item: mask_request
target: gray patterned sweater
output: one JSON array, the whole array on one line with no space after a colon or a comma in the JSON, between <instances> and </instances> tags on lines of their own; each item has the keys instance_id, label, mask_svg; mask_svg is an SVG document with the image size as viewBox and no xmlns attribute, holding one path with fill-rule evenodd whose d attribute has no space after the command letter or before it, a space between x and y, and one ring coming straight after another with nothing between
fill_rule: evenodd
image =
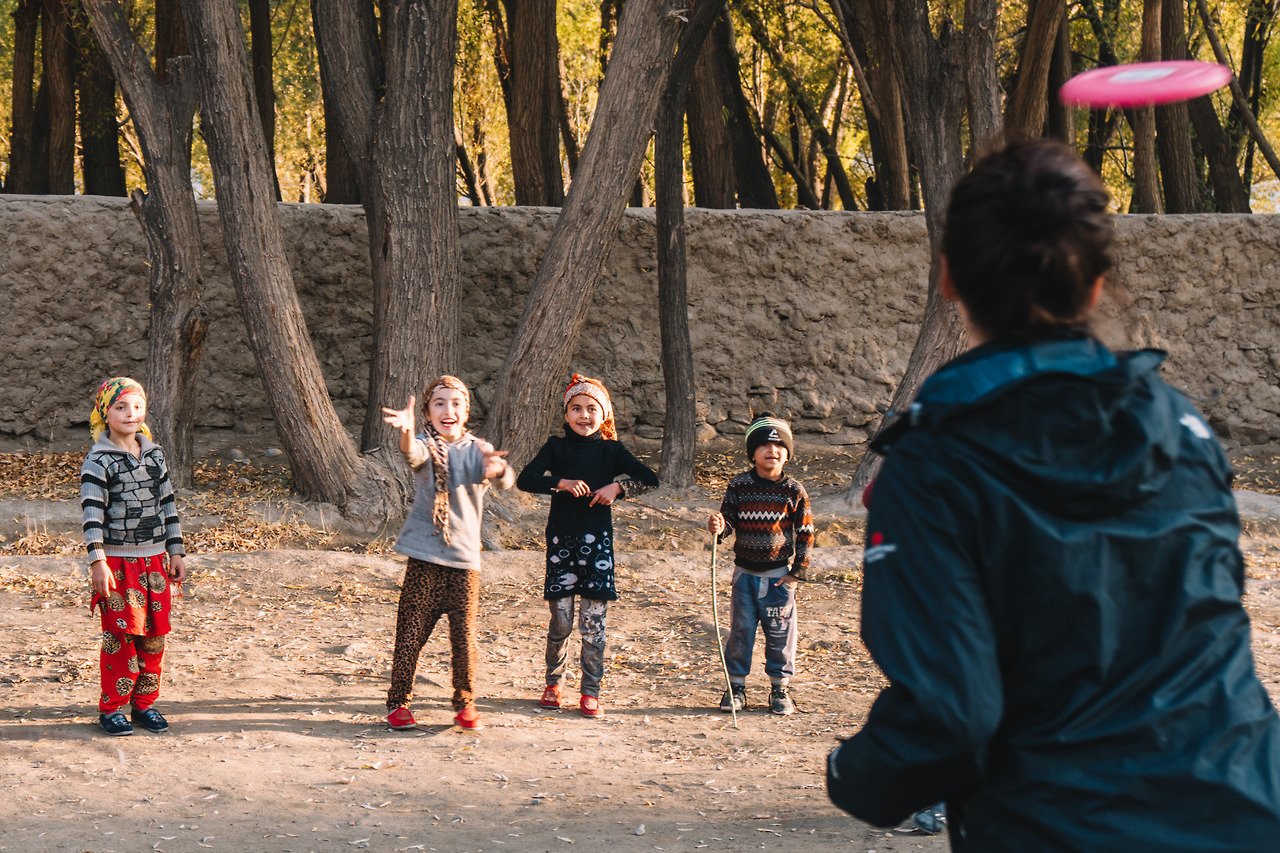
<instances>
[{"instance_id":1,"label":"gray patterned sweater","mask_svg":"<svg viewBox=\"0 0 1280 853\"><path fill-rule=\"evenodd\" d=\"M160 447L141 434L137 436L141 446L141 459L113 444L104 433L91 448L84 461L81 472L81 502L84 520L84 534L90 564L107 556L130 557L150 557L165 553L184 555L185 551L172 487L163 453Z\"/></svg>"}]
</instances>

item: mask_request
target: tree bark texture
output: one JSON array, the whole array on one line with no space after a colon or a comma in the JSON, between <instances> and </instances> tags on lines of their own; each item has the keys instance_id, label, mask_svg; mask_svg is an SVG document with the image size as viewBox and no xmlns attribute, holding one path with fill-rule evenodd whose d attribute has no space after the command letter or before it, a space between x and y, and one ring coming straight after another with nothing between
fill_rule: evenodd
<instances>
[{"instance_id":1,"label":"tree bark texture","mask_svg":"<svg viewBox=\"0 0 1280 853\"><path fill-rule=\"evenodd\" d=\"M962 171L963 159L960 132L963 109L962 88L949 83L962 77L963 35L956 33L952 24L945 20L935 38L926 0L898 0L892 15L896 68L904 98L913 160L919 165L927 228L933 257L938 254L951 187ZM905 411L927 377L942 364L956 355L964 348L964 333L956 311L943 299L937 285L937 263L931 265L926 303L920 331L904 374L889 404L886 421L897 412ZM878 458L867 452L855 470L848 500L855 503L878 469ZM971 18L968 26L982 26L988 22Z\"/></svg>"},{"instance_id":2,"label":"tree bark texture","mask_svg":"<svg viewBox=\"0 0 1280 853\"><path fill-rule=\"evenodd\" d=\"M1011 138L1034 138L1042 135L1047 121L1049 72L1056 47L1059 27L1065 17L1065 0L1035 0L1029 5L1026 34L1021 47L1014 89L1009 98L1005 116L1005 132Z\"/></svg>"},{"instance_id":3,"label":"tree bark texture","mask_svg":"<svg viewBox=\"0 0 1280 853\"><path fill-rule=\"evenodd\" d=\"M277 201L281 198L278 177L275 167L275 99L270 0L249 0L250 36L250 52L256 104L270 160Z\"/></svg>"},{"instance_id":4,"label":"tree bark texture","mask_svg":"<svg viewBox=\"0 0 1280 853\"><path fill-rule=\"evenodd\" d=\"M185 23L181 7L183 0L156 0L155 9L155 65L156 75L160 82L166 82L168 75L168 63L170 59L190 55Z\"/></svg>"},{"instance_id":5,"label":"tree bark texture","mask_svg":"<svg viewBox=\"0 0 1280 853\"><path fill-rule=\"evenodd\" d=\"M965 5L964 47L966 94L969 117L971 157L981 153L1002 134L1001 92L995 48L997 39L998 0L968 0ZM1065 18L1065 5L1062 11Z\"/></svg>"},{"instance_id":6,"label":"tree bark texture","mask_svg":"<svg viewBox=\"0 0 1280 853\"><path fill-rule=\"evenodd\" d=\"M759 209L778 209L779 205L776 190L764 158L761 138L750 118L752 113L741 84L740 67L734 34L726 12L714 23L711 37L715 44L716 63L721 96L726 108L725 118L732 151L732 160L736 176L738 205L742 208Z\"/></svg>"},{"instance_id":7,"label":"tree bark texture","mask_svg":"<svg viewBox=\"0 0 1280 853\"><path fill-rule=\"evenodd\" d=\"M1063 16L1058 28L1058 34L1049 73L1048 88L1048 107L1047 136L1071 146L1075 146L1075 110L1072 106L1062 103L1058 93L1062 86L1074 75L1073 56L1070 38L1070 12L1064 3L1062 10Z\"/></svg>"},{"instance_id":8,"label":"tree bark texture","mask_svg":"<svg viewBox=\"0 0 1280 853\"><path fill-rule=\"evenodd\" d=\"M453 111L453 74L457 46L456 3L445 0L388 0L383 7L381 43L377 38L371 6L358 0L315 0L315 30L331 80L343 80L332 101L343 139L355 165L369 225L371 262L374 285L374 341L362 447L392 449L395 437L381 422L380 409L419 394L434 375L456 372L458 333L458 233L455 172L457 155Z\"/></svg>"},{"instance_id":9,"label":"tree bark texture","mask_svg":"<svg viewBox=\"0 0 1280 853\"><path fill-rule=\"evenodd\" d=\"M362 202L355 168L339 128L341 118L334 106L337 96L336 89L348 81L331 79L333 64L325 55L327 44L318 31L321 12L317 10L317 0L311 0L313 28L319 60L319 71L322 93L322 103L325 120L325 182L323 204L357 204Z\"/></svg>"},{"instance_id":10,"label":"tree bark texture","mask_svg":"<svg viewBox=\"0 0 1280 853\"><path fill-rule=\"evenodd\" d=\"M119 132L116 120L116 82L108 61L91 30L82 2L75 7L74 29L77 51L80 58L78 73L80 135L82 151L82 173L84 194L123 197L127 194L125 174L120 155Z\"/></svg>"},{"instance_id":11,"label":"tree bark texture","mask_svg":"<svg viewBox=\"0 0 1280 853\"><path fill-rule=\"evenodd\" d=\"M119 0L84 0L85 11L104 55L119 82L142 147L148 191L135 190L131 203L146 238L149 264L148 416L158 441L165 448L176 487L191 485L195 425L195 377L202 357L207 323L203 306L202 249L189 170L192 123L199 97L189 57L169 59L163 83L130 31Z\"/></svg>"},{"instance_id":12,"label":"tree bark texture","mask_svg":"<svg viewBox=\"0 0 1280 853\"><path fill-rule=\"evenodd\" d=\"M1156 108L1157 150L1164 196L1165 212L1170 213L1194 213L1203 211L1203 198L1192 146L1190 115L1187 102L1177 102ZM1163 0L1161 19L1161 57L1165 60L1185 60L1187 56L1187 35L1184 0Z\"/></svg>"},{"instance_id":13,"label":"tree bark texture","mask_svg":"<svg viewBox=\"0 0 1280 853\"><path fill-rule=\"evenodd\" d=\"M874 184L868 188L868 205L881 210L903 210L912 208L910 163L908 153L904 109L899 81L893 65L894 48L887 8L864 0L837 0L836 8L848 38L853 61L865 69L865 80L859 79L875 172ZM994 46L991 63L994 69Z\"/></svg>"},{"instance_id":14,"label":"tree bark texture","mask_svg":"<svg viewBox=\"0 0 1280 853\"><path fill-rule=\"evenodd\" d=\"M1206 158L1214 208L1219 213L1251 213L1250 200L1236 163L1235 152L1220 122L1212 100L1208 95L1191 100L1187 105L1197 138Z\"/></svg>"},{"instance_id":15,"label":"tree bark texture","mask_svg":"<svg viewBox=\"0 0 1280 853\"><path fill-rule=\"evenodd\" d=\"M45 74L43 84L48 94L49 124L48 151L48 193L58 195L74 194L75 119L76 118L72 42L68 0L45 0L41 35Z\"/></svg>"},{"instance_id":16,"label":"tree bark texture","mask_svg":"<svg viewBox=\"0 0 1280 853\"><path fill-rule=\"evenodd\" d=\"M534 280L526 306L500 374L493 408L485 432L500 446L509 449L516 465L522 464L541 441L591 303L609 243L621 221L650 136L680 30L681 4L672 0L629 0L624 7L617 37L575 179Z\"/></svg>"},{"instance_id":17,"label":"tree bark texture","mask_svg":"<svg viewBox=\"0 0 1280 853\"><path fill-rule=\"evenodd\" d=\"M276 421L278 435L289 457L296 487L306 499L335 503L348 517L385 518L388 514L387 496L396 488L394 480L356 451L330 400L293 283L278 219L266 144L255 109L251 74L245 57L244 36L236 5L232 0L186 0L183 9L202 93L202 112L229 263L247 333Z\"/></svg>"},{"instance_id":18,"label":"tree bark texture","mask_svg":"<svg viewBox=\"0 0 1280 853\"><path fill-rule=\"evenodd\" d=\"M1163 213L1163 206L1160 191L1155 139L1156 129L1153 107L1134 109L1133 136L1133 154L1134 186L1129 213ZM1163 0L1144 0L1140 59L1145 62L1158 61L1160 57L1160 22Z\"/></svg>"},{"instance_id":19,"label":"tree bark texture","mask_svg":"<svg viewBox=\"0 0 1280 853\"><path fill-rule=\"evenodd\" d=\"M9 172L4 191L11 194L34 194L44 181L36 177L34 149L35 99L35 78L36 38L42 5L41 0L19 0L14 16L13 76L12 81L10 155Z\"/></svg>"},{"instance_id":20,"label":"tree bark texture","mask_svg":"<svg viewBox=\"0 0 1280 853\"><path fill-rule=\"evenodd\" d=\"M695 204L701 208L730 209L736 206L735 173L730 140L725 120L727 109L719 82L717 46L713 39L704 38L694 67L687 94L687 117L691 166ZM661 217L662 200L659 191L658 208ZM655 148L655 172L658 155ZM683 191L683 174L680 187Z\"/></svg>"},{"instance_id":21,"label":"tree bark texture","mask_svg":"<svg viewBox=\"0 0 1280 853\"><path fill-rule=\"evenodd\" d=\"M517 205L560 206L564 200L563 178L559 149L562 102L559 73L559 45L556 30L556 0L504 0L507 17L507 32L510 55L510 98L508 114L512 167Z\"/></svg>"},{"instance_id":22,"label":"tree bark texture","mask_svg":"<svg viewBox=\"0 0 1280 853\"><path fill-rule=\"evenodd\" d=\"M724 6L724 0L701 0L688 19L658 111L655 139L655 180L660 333L666 409L661 454L661 472L665 486L686 490L694 485L696 454L696 381L688 313L687 267L684 212L684 118L692 80L696 79L698 66L703 64L708 31Z\"/></svg>"}]
</instances>

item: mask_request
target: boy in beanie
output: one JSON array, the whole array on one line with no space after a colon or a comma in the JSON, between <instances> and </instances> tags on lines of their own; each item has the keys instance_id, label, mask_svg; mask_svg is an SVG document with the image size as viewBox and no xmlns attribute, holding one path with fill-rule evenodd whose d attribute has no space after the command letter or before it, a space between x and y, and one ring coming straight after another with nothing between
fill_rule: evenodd
<instances>
[{"instance_id":1,"label":"boy in beanie","mask_svg":"<svg viewBox=\"0 0 1280 853\"><path fill-rule=\"evenodd\" d=\"M719 512L710 515L707 528L721 541L731 533L735 535L731 625L725 653L731 688L725 692L719 708L726 713L745 708L745 679L750 669L757 625L764 627L766 656L765 669L771 680L770 708L773 714L788 715L795 711L788 684L793 672L798 634L795 585L804 578L815 531L806 490L796 479L786 474L783 467L793 454L793 436L787 423L765 412L750 424L746 433L746 451L753 468L730 481Z\"/></svg>"}]
</instances>

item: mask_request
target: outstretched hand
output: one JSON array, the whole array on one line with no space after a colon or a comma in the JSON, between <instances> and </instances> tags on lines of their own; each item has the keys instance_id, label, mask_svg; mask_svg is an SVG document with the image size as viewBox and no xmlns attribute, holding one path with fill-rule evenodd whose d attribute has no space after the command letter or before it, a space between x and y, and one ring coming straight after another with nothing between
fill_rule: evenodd
<instances>
[{"instance_id":1,"label":"outstretched hand","mask_svg":"<svg viewBox=\"0 0 1280 853\"><path fill-rule=\"evenodd\" d=\"M404 435L413 436L416 424L415 411L416 397L410 394L406 407L399 410L385 407L381 410L384 416L384 422L398 430Z\"/></svg>"},{"instance_id":2,"label":"outstretched hand","mask_svg":"<svg viewBox=\"0 0 1280 853\"><path fill-rule=\"evenodd\" d=\"M504 458L509 452L505 450L495 450L491 446L484 452L483 459L484 465L483 470L485 478L491 480L497 479L503 476L508 466L508 464Z\"/></svg>"}]
</instances>

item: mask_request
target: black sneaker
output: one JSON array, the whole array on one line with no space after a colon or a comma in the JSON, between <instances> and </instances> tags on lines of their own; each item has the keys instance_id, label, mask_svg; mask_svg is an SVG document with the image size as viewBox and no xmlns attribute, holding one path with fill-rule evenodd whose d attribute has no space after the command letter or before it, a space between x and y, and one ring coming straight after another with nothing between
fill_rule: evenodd
<instances>
[{"instance_id":1,"label":"black sneaker","mask_svg":"<svg viewBox=\"0 0 1280 853\"><path fill-rule=\"evenodd\" d=\"M739 684L733 684L730 690L726 690L723 695L719 705L720 710L725 713L730 713L744 710L746 706L745 695L745 685Z\"/></svg>"},{"instance_id":2,"label":"black sneaker","mask_svg":"<svg viewBox=\"0 0 1280 853\"><path fill-rule=\"evenodd\" d=\"M105 733L111 736L128 736L133 734L133 728L129 721L122 712L118 711L108 714L99 714L99 724Z\"/></svg>"},{"instance_id":3,"label":"black sneaker","mask_svg":"<svg viewBox=\"0 0 1280 853\"><path fill-rule=\"evenodd\" d=\"M947 817L944 803L939 803L915 813L912 817L911 822L914 827L929 835L936 835L945 832L947 828Z\"/></svg>"},{"instance_id":4,"label":"black sneaker","mask_svg":"<svg viewBox=\"0 0 1280 853\"><path fill-rule=\"evenodd\" d=\"M157 711L153 708L149 708L143 711L133 711L131 715L132 722L153 733L160 733L168 730L169 725L166 719Z\"/></svg>"},{"instance_id":5,"label":"black sneaker","mask_svg":"<svg viewBox=\"0 0 1280 853\"><path fill-rule=\"evenodd\" d=\"M789 694L789 689L787 685L778 684L772 687L770 695L770 707L771 713L778 715L790 715L794 713L795 709L794 704Z\"/></svg>"}]
</instances>

